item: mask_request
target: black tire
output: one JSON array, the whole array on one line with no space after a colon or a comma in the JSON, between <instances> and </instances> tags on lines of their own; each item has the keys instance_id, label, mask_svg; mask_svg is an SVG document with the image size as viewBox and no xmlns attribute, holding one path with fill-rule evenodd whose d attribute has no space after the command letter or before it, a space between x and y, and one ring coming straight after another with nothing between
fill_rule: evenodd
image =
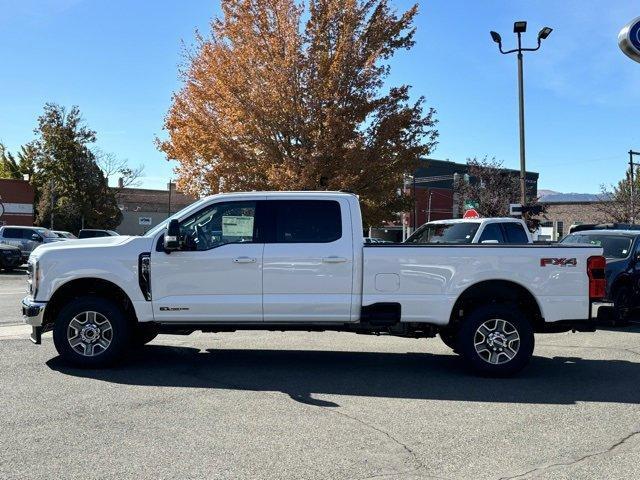
<instances>
[{"instance_id":1,"label":"black tire","mask_svg":"<svg viewBox=\"0 0 640 480\"><path fill-rule=\"evenodd\" d=\"M625 326L629 324L632 308L632 293L630 287L626 285L621 285L614 291L613 298L614 305L612 323L617 326Z\"/></svg>"},{"instance_id":2,"label":"black tire","mask_svg":"<svg viewBox=\"0 0 640 480\"><path fill-rule=\"evenodd\" d=\"M438 333L443 343L454 351L454 353L459 353L459 350L457 342L458 338L457 336L457 332L448 330L442 330Z\"/></svg>"},{"instance_id":3,"label":"black tire","mask_svg":"<svg viewBox=\"0 0 640 480\"><path fill-rule=\"evenodd\" d=\"M117 304L104 298L89 296L74 299L63 308L56 317L53 332L54 345L62 359L67 362L79 367L94 368L108 367L117 363L124 357L131 341L131 327L125 316ZM100 345L96 348L92 343L93 356L88 356L80 353L72 347L70 336L76 332L75 340L79 339L81 333L78 329L70 328L70 324L76 317L85 319L85 324L92 324L90 319L82 316L82 312L95 312L107 320L111 328L106 349ZM107 333L105 327L96 327L100 331L98 340ZM76 347L83 348L84 343ZM98 319L94 324L100 323Z\"/></svg>"},{"instance_id":4,"label":"black tire","mask_svg":"<svg viewBox=\"0 0 640 480\"><path fill-rule=\"evenodd\" d=\"M152 324L139 323L135 328L133 334L132 342L132 346L136 347L140 347L145 345L150 342L157 337L158 333L158 329L156 325Z\"/></svg>"},{"instance_id":5,"label":"black tire","mask_svg":"<svg viewBox=\"0 0 640 480\"><path fill-rule=\"evenodd\" d=\"M486 376L504 377L513 375L522 370L528 363L532 357L535 343L533 328L526 316L515 306L500 304L482 306L473 311L463 322L459 331L458 340L458 345L461 354L469 366L475 373ZM500 333L501 329L498 325L503 325L506 334ZM519 339L512 338L514 331ZM501 334L494 338L489 338L497 333ZM488 328L494 324L496 328ZM486 335L482 332L492 332ZM501 363L491 363L492 361Z\"/></svg>"}]
</instances>

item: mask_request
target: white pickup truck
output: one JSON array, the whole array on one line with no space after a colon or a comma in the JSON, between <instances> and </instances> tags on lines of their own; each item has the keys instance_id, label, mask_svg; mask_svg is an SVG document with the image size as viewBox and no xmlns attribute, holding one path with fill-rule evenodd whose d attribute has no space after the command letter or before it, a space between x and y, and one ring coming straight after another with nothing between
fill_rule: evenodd
<instances>
[{"instance_id":1,"label":"white pickup truck","mask_svg":"<svg viewBox=\"0 0 640 480\"><path fill-rule=\"evenodd\" d=\"M525 367L534 350L534 332L591 331L605 291L604 260L600 247L479 244L454 246L444 245L378 244L363 245L362 220L357 196L338 192L257 192L214 195L194 203L141 237L120 236L54 243L38 247L29 258L29 294L22 302L24 321L33 326L32 341L40 344L42 332L53 330L54 345L63 359L80 366L97 367L116 363L131 347L147 343L159 333L224 332L239 330L329 330L419 338L439 336L478 373L489 375L510 375Z\"/></svg>"}]
</instances>

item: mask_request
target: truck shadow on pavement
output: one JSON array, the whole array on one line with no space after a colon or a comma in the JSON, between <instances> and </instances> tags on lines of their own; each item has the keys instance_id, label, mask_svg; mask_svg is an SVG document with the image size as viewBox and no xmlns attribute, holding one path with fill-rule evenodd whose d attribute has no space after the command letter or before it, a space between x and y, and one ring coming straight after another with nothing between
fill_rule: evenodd
<instances>
[{"instance_id":1,"label":"truck shadow on pavement","mask_svg":"<svg viewBox=\"0 0 640 480\"><path fill-rule=\"evenodd\" d=\"M152 345L140 349L122 366L104 370L88 370L69 367L58 356L46 362L50 368L66 375L95 379L116 384L146 386L161 386L208 389L283 392L298 402L327 407L340 406L333 402L312 395L343 395L409 399L548 404L573 404L577 402L607 402L640 404L640 363L622 360L586 359L566 356L534 357L530 365L517 377L502 379L476 377L467 372L459 356L423 353L384 353L331 351L211 349L203 351L194 348Z\"/></svg>"}]
</instances>

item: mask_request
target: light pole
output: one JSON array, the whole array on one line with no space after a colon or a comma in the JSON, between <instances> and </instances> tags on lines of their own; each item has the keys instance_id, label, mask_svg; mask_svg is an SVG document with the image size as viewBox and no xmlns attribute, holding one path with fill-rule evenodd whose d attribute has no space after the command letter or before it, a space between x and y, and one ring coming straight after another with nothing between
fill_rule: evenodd
<instances>
[{"instance_id":1,"label":"light pole","mask_svg":"<svg viewBox=\"0 0 640 480\"><path fill-rule=\"evenodd\" d=\"M541 41L547 38L553 30L548 27L542 28L538 34L537 45L535 48L522 48L521 34L526 32L527 21L515 21L513 32L517 34L517 48L505 52L502 48L502 42L501 37L496 31L491 31L490 34L494 42L498 44L500 53L507 54L517 52L518 72L519 110L519 126L520 148L520 176L521 204L526 205L526 184L525 151L524 109L523 72L523 51L535 51L539 49L541 45Z\"/></svg>"},{"instance_id":2,"label":"light pole","mask_svg":"<svg viewBox=\"0 0 640 480\"><path fill-rule=\"evenodd\" d=\"M640 164L633 161L633 156L640 156L640 152L629 150L629 161L630 183L630 218L631 224L635 224L635 218L634 193L635 195L634 186L634 168Z\"/></svg>"}]
</instances>

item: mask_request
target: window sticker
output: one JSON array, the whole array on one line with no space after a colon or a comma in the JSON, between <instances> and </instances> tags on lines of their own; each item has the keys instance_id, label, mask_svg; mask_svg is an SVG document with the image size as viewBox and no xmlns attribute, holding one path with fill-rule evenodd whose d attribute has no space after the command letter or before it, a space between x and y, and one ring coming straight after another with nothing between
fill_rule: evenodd
<instances>
[{"instance_id":1,"label":"window sticker","mask_svg":"<svg viewBox=\"0 0 640 480\"><path fill-rule=\"evenodd\" d=\"M222 235L225 237L252 237L253 233L254 217L246 216L222 216Z\"/></svg>"}]
</instances>

